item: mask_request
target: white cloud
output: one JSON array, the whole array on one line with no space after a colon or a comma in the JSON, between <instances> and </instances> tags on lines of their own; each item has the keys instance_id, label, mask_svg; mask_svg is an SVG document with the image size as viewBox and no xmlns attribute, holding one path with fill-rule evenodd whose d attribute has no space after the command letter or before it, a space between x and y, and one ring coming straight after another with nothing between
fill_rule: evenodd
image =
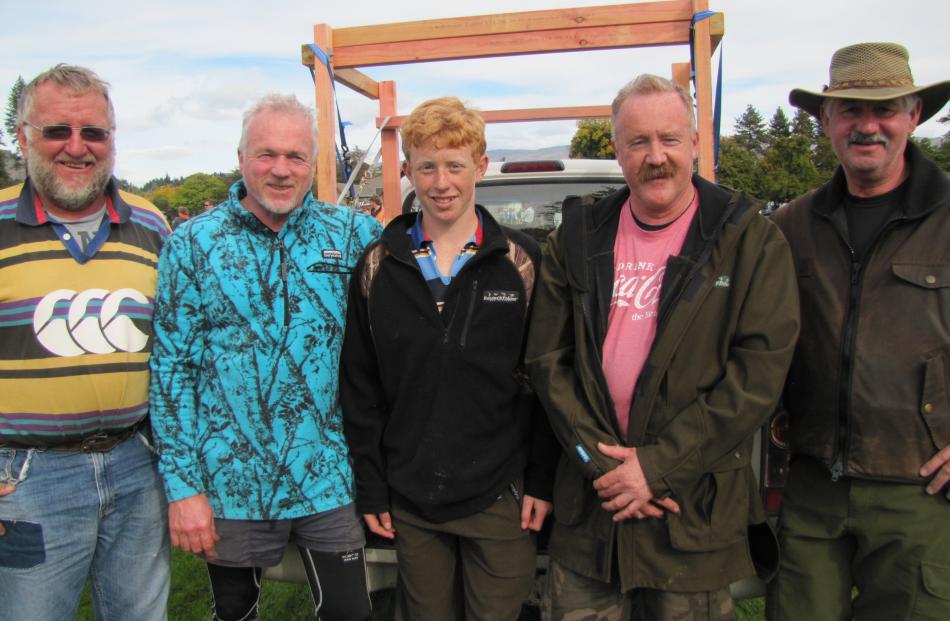
<instances>
[{"instance_id":1,"label":"white cloud","mask_svg":"<svg viewBox=\"0 0 950 621\"><path fill-rule=\"evenodd\" d=\"M88 65L112 83L119 126L119 174L136 183L169 173L174 176L233 169L242 112L250 102L269 91L292 92L309 104L315 99L310 74L300 63L300 46L312 40L314 23L342 27L475 14L611 4L608 0L485 0L471 6L428 0L400 3L366 0L333 3L326 0L217 1L171 0L161 3L138 0L103 0L94 6L52 0L17 4L16 25L0 34L0 104L18 75L27 79L59 61ZM711 8L725 13L723 131L729 134L735 119L751 102L768 118L780 104L790 113L786 96L792 87L820 88L827 80L827 66L834 49L862 40L892 40L908 45L917 83L925 84L947 78L945 31L950 12L944 0L918 0L898 11L890 0L777 2L765 0L710 0ZM454 94L482 109L607 104L621 85L642 71L668 75L670 63L689 60L686 46L517 57L368 68L365 72L379 80L396 80L400 114L429 97ZM488 134L491 148L539 147L566 143L574 131L572 122L491 125ZM378 104L340 86L339 100L350 143L365 148L376 134ZM933 120L917 129L920 136L939 136L948 129Z\"/></svg>"}]
</instances>

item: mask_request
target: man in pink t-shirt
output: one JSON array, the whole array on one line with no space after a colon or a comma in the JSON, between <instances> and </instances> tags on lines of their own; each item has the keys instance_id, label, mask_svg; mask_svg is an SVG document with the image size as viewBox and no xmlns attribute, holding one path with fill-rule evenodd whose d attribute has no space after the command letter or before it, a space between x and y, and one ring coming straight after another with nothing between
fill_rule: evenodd
<instances>
[{"instance_id":1,"label":"man in pink t-shirt","mask_svg":"<svg viewBox=\"0 0 950 621\"><path fill-rule=\"evenodd\" d=\"M773 563L777 552L755 486L751 461L753 436L776 406L800 326L796 279L788 247L777 228L759 213L760 205L748 197L705 180L691 171L699 150L692 103L688 92L661 77L643 75L622 88L612 105L614 147L628 187L600 199L565 200L562 224L550 238L538 282L525 365L564 450L556 475L546 614L551 620L590 615L610 620L629 617L670 621L679 618L733 619L729 584Z\"/></svg>"}]
</instances>

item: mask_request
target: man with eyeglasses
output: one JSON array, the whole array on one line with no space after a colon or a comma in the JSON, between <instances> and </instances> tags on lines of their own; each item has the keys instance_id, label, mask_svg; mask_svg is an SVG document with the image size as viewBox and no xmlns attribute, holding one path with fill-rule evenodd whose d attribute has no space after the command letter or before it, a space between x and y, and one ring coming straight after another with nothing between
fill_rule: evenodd
<instances>
[{"instance_id":1,"label":"man with eyeglasses","mask_svg":"<svg viewBox=\"0 0 950 621\"><path fill-rule=\"evenodd\" d=\"M0 191L0 619L75 619L82 586L90 576L97 619L165 620L169 579L166 504L150 441L148 418L149 357L153 339L151 321L159 252L170 230L162 214L144 199L120 191L113 176L115 119L107 84L89 69L61 64L37 76L24 88L17 111L17 137L26 162L26 183Z\"/></svg>"}]
</instances>

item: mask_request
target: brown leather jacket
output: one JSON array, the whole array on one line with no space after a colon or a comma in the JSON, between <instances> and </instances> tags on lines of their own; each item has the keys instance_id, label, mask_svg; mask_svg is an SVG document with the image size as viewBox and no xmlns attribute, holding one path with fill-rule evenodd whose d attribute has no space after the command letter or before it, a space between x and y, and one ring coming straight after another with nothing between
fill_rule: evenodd
<instances>
[{"instance_id":1,"label":"brown leather jacket","mask_svg":"<svg viewBox=\"0 0 950 621\"><path fill-rule=\"evenodd\" d=\"M785 388L784 403L791 416L790 437L792 454L811 456L827 466L833 477L844 476L904 482L922 482L918 473L922 464L950 442L950 180L911 143L905 154L911 171L905 200L870 247L863 264L855 263L849 245L842 202L847 188L841 168L829 183L781 208L773 217L792 247L800 289L802 333Z\"/></svg>"}]
</instances>

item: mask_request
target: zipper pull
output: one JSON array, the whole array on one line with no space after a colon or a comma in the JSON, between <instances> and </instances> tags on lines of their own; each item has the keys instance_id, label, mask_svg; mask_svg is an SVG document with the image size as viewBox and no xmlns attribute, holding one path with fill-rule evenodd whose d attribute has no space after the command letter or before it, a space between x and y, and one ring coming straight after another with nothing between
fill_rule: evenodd
<instances>
[{"instance_id":1,"label":"zipper pull","mask_svg":"<svg viewBox=\"0 0 950 621\"><path fill-rule=\"evenodd\" d=\"M837 482L844 472L844 468L840 456L832 466L831 471L831 478L832 482Z\"/></svg>"},{"instance_id":2,"label":"zipper pull","mask_svg":"<svg viewBox=\"0 0 950 621\"><path fill-rule=\"evenodd\" d=\"M279 267L280 277L283 282L286 282L289 270L288 265L286 259L286 248L282 240L278 240L279 248L278 246L280 262Z\"/></svg>"},{"instance_id":3,"label":"zipper pull","mask_svg":"<svg viewBox=\"0 0 950 621\"><path fill-rule=\"evenodd\" d=\"M509 484L509 489L512 494L512 495L517 502L521 502L521 496L513 482Z\"/></svg>"}]
</instances>

